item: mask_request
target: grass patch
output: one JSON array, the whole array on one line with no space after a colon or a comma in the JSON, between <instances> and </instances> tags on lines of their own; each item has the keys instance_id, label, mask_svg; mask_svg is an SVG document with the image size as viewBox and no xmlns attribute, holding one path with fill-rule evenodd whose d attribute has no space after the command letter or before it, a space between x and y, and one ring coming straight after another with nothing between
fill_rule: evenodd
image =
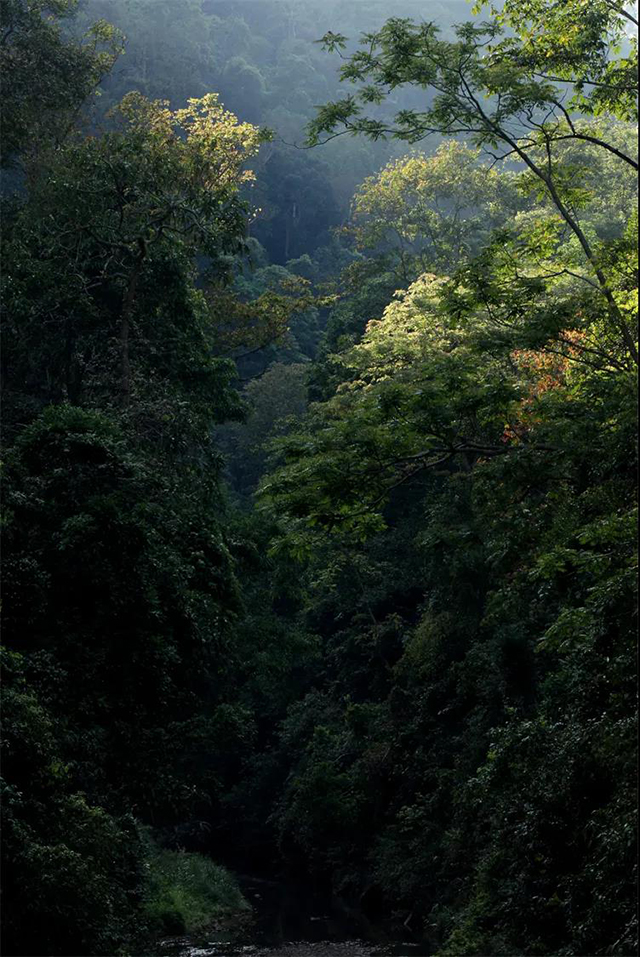
<instances>
[{"instance_id":1,"label":"grass patch","mask_svg":"<svg viewBox=\"0 0 640 957\"><path fill-rule=\"evenodd\" d=\"M147 862L148 877L144 905L145 911L151 925L161 934L193 933L210 927L220 920L235 913L250 911L250 907L242 895L236 881L228 871L200 854L154 848L151 852Z\"/></svg>"}]
</instances>

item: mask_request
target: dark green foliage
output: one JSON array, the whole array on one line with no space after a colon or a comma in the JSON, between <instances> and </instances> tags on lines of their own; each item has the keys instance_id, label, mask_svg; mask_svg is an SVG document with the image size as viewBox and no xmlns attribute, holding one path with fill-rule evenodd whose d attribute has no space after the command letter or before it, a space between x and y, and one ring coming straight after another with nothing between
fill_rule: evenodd
<instances>
[{"instance_id":1,"label":"dark green foliage","mask_svg":"<svg viewBox=\"0 0 640 957\"><path fill-rule=\"evenodd\" d=\"M181 851L161 850L151 844L148 848L148 871L145 882L144 911L155 933L170 935L206 930L223 917L236 918L249 909L234 880L224 869L201 855Z\"/></svg>"},{"instance_id":2,"label":"dark green foliage","mask_svg":"<svg viewBox=\"0 0 640 957\"><path fill-rule=\"evenodd\" d=\"M270 440L287 433L307 409L307 364L300 363L296 364L273 363L263 375L249 382L243 394L249 406L246 422L230 424L219 431L219 440L223 451L227 450L229 479L234 489L242 496L250 496L255 490L265 470Z\"/></svg>"},{"instance_id":3,"label":"dark green foliage","mask_svg":"<svg viewBox=\"0 0 640 957\"><path fill-rule=\"evenodd\" d=\"M309 868L354 903L377 908L381 899L440 954L631 953L635 939L633 799L635 556L634 460L635 392L631 372L636 363L634 286L636 261L623 220L599 218L605 196L591 172L617 155L612 178L624 191L626 153L611 139L595 144L595 127L570 128L588 143L560 146L543 124L520 156L536 165L543 143L556 164L518 177L517 186L536 203L517 212L476 257L449 264L453 278L423 275L393 302L390 290L370 315L368 294L385 280L365 261L350 268L358 286L330 318L324 351L312 374L313 404L305 420L279 444L282 465L263 481L262 500L282 521L278 552L298 557L309 574L303 620L322 638L321 668L313 673L314 689L288 711L275 753L286 769L273 811L282 852L297 869ZM400 138L476 123L479 141L495 150L496 142L480 106L457 99L462 73L450 68L459 56L467 68L480 49L477 29L461 26L457 45L439 39L434 28L395 19L350 59L342 74L349 80L373 79L382 97L405 81L442 91L427 113L396 116ZM548 85L515 75L529 63L499 75L512 96L487 105L539 122L529 106L554 100ZM381 130L353 97L322 110L312 135L344 128L376 137ZM468 81L495 94L498 65L479 58ZM398 196L381 178L367 196L388 213ZM376 239L376 222L368 220L361 234Z\"/></svg>"},{"instance_id":4,"label":"dark green foliage","mask_svg":"<svg viewBox=\"0 0 640 957\"><path fill-rule=\"evenodd\" d=\"M145 850L137 834L140 823L154 826L166 841L178 822L189 821L210 804L211 775L204 756L215 751L230 625L240 608L233 563L221 524L220 458L210 439L215 424L241 414L233 363L213 356L216 320L202 291L198 262L206 258L211 282L224 283L234 269L230 257L242 247L246 207L236 198L245 160L256 150L262 134L223 110L213 93L175 113L134 93L120 104L117 128L102 136L68 135L41 163L29 165L28 188L8 204L3 241L3 395L5 438L3 577L3 638L14 674L6 685L3 775L7 880L2 884L8 954L112 954L139 952L151 927L142 910ZM87 97L85 70L99 68L57 31L54 20L41 21L42 10L60 13L72 4L22 4L24 43L51 43L57 56L77 59L79 73L71 76L74 109ZM42 118L58 123L58 114L43 101ZM59 90L56 102L65 115L71 107Z\"/></svg>"},{"instance_id":5,"label":"dark green foliage","mask_svg":"<svg viewBox=\"0 0 640 957\"><path fill-rule=\"evenodd\" d=\"M8 512L4 551L5 641L10 647L30 652L30 670L43 698L68 722L77 776L86 791L118 808L139 807L139 813L161 819L182 803L183 779L171 769L180 767L194 731L197 677L211 650L222 646L224 621L236 601L230 559L213 526L207 530L197 509L175 499L169 511L164 505L164 485L126 450L123 435L102 416L65 406L52 408L22 433L14 449L4 495ZM215 635L210 629L212 618L218 622Z\"/></svg>"},{"instance_id":6,"label":"dark green foliage","mask_svg":"<svg viewBox=\"0 0 640 957\"><path fill-rule=\"evenodd\" d=\"M3 76L2 144L0 158L3 166L22 165L32 174L46 150L59 145L74 128L79 114L85 102L111 68L122 47L122 38L111 25L94 17L82 39L71 38L63 32L64 21L76 12L78 0L4 0L0 6L0 27L3 36L0 60Z\"/></svg>"},{"instance_id":7,"label":"dark green foliage","mask_svg":"<svg viewBox=\"0 0 640 957\"><path fill-rule=\"evenodd\" d=\"M135 907L142 899L141 841L132 816L114 817L76 790L75 775L59 749L54 721L25 680L25 659L17 653L3 651L2 711L3 715L2 758L3 876L3 951L8 954L107 955L125 953L139 942L141 929L133 918Z\"/></svg>"}]
</instances>

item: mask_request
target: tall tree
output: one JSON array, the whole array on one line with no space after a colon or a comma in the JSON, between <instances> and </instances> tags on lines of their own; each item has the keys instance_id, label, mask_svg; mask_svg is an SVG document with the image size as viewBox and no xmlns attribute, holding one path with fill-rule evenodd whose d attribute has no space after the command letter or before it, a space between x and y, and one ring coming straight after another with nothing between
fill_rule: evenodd
<instances>
[{"instance_id":1,"label":"tall tree","mask_svg":"<svg viewBox=\"0 0 640 957\"><path fill-rule=\"evenodd\" d=\"M609 83L606 102L607 113L627 119L630 113L630 68L637 58L637 45L632 44L630 55L617 65L622 79L610 78L609 49L626 21L623 9L595 0L587 5L587 14L595 8L597 29L586 44L566 17L558 16L553 42L557 51L564 45L577 59L577 77L555 76L548 74L546 31L527 30L527 20L513 15L508 23L520 27L524 38L504 39L501 22L460 25L454 42L441 39L435 23L415 24L408 20L390 19L381 30L365 36L366 45L348 58L341 72L343 79L359 87L355 93L321 108L309 128L309 143L316 144L343 133L362 134L376 140L389 135L415 144L431 134L466 135L497 160L517 159L549 195L560 218L575 237L606 305L611 323L623 341L631 360L637 365L638 353L632 315L617 300L606 265L584 229L557 151L569 140L590 143L614 155L620 162L637 170L637 159L615 145L605 131L596 130L574 110L586 83ZM383 104L391 92L406 84L435 95L431 104L423 109L402 109L390 120L363 115L363 107ZM329 50L345 49L346 37L331 33L323 39ZM566 106L567 86L574 91L573 108ZM595 112L595 94L589 98Z\"/></svg>"},{"instance_id":2,"label":"tall tree","mask_svg":"<svg viewBox=\"0 0 640 957\"><path fill-rule=\"evenodd\" d=\"M75 127L80 113L88 98L111 68L122 49L122 35L104 20L93 21L82 38L75 38L64 31L64 23L76 13L79 0L4 0L0 7L0 28L2 35L0 50L0 64L3 74L3 100L0 160L3 166L21 165L32 168L44 151L61 143Z\"/></svg>"}]
</instances>

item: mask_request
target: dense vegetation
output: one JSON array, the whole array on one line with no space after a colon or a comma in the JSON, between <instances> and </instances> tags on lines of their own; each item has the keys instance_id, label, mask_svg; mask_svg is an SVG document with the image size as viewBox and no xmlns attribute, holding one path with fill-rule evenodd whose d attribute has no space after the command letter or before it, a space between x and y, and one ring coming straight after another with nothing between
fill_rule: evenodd
<instances>
[{"instance_id":1,"label":"dense vegetation","mask_svg":"<svg viewBox=\"0 0 640 957\"><path fill-rule=\"evenodd\" d=\"M636 947L636 518L637 284L635 7L607 0L510 0L473 11L463 2L302 3L248 0L2 0L3 248L3 930L6 955L140 955L158 935L246 918L247 907L229 870L295 877L349 908L406 927L435 954L631 955Z\"/></svg>"}]
</instances>

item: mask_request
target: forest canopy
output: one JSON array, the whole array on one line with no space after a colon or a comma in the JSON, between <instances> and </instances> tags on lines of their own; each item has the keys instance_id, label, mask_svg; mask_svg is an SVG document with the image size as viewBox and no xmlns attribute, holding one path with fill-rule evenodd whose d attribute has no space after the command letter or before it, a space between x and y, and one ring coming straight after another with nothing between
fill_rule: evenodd
<instances>
[{"instance_id":1,"label":"forest canopy","mask_svg":"<svg viewBox=\"0 0 640 957\"><path fill-rule=\"evenodd\" d=\"M637 946L637 66L636 6L614 0L505 0L501 3L309 0L4 0L0 5L2 88L2 399L3 421L2 687L3 947L8 957L134 956L209 939L207 954L262 947L261 922L280 923L280 943L298 947L266 893L247 900L251 879L313 898L344 929L313 953L380 953L381 944L433 955L631 955Z\"/></svg>"}]
</instances>

